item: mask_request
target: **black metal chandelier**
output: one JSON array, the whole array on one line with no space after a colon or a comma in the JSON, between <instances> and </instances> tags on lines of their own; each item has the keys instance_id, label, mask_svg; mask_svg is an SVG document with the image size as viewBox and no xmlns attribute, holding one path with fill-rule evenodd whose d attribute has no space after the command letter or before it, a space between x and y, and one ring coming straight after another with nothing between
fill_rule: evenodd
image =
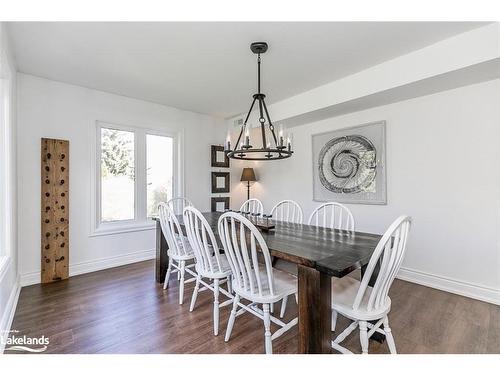
<instances>
[{"instance_id":1,"label":"black metal chandelier","mask_svg":"<svg viewBox=\"0 0 500 375\"><path fill-rule=\"evenodd\" d=\"M268 47L267 42L255 42L251 44L250 48L253 53L258 55L257 64L258 62L258 93L253 95L253 100L236 142L233 151L231 148L230 136L226 139L225 146L225 150L229 158L245 160L276 160L288 158L293 154L291 136L288 136L285 144L283 129L280 129L277 137L273 123L271 121L265 101L265 95L261 93L260 70L261 59L260 55L267 51ZM261 128L262 147L258 148L253 146L250 142L250 126L246 125L256 102L258 102L260 128ZM269 131L266 132L266 118ZM274 141L274 145L270 144Z\"/></svg>"}]
</instances>

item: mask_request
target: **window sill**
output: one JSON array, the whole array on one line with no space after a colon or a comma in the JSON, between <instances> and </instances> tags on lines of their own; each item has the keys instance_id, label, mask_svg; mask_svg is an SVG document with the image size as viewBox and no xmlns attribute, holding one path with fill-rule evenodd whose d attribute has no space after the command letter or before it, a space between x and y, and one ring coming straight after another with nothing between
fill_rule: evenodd
<instances>
[{"instance_id":1,"label":"window sill","mask_svg":"<svg viewBox=\"0 0 500 375\"><path fill-rule=\"evenodd\" d=\"M89 236L90 237L104 236L111 235L126 233L143 231L154 230L155 228L155 223L152 221L147 221L147 222L128 224L120 224L102 225L94 230Z\"/></svg>"}]
</instances>

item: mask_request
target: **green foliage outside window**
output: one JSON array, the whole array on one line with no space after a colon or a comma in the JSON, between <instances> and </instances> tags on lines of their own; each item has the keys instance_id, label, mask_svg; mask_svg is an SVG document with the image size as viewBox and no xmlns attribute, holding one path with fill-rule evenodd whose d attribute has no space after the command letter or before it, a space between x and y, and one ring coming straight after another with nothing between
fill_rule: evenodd
<instances>
[{"instance_id":1,"label":"green foliage outside window","mask_svg":"<svg viewBox=\"0 0 500 375\"><path fill-rule=\"evenodd\" d=\"M101 131L101 174L104 178L110 175L115 176L126 176L132 179L134 178L134 146L133 135L128 132L102 128Z\"/></svg>"}]
</instances>

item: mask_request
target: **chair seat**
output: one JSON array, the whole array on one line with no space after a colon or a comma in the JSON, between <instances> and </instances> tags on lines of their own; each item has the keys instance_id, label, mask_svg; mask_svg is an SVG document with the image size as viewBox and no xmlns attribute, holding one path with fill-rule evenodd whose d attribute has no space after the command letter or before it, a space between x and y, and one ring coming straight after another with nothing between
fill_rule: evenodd
<instances>
[{"instance_id":1,"label":"chair seat","mask_svg":"<svg viewBox=\"0 0 500 375\"><path fill-rule=\"evenodd\" d=\"M202 270L197 263L196 268L197 273L203 277L214 278L224 278L228 276L232 273L230 266L225 255L221 254L219 256L219 262L220 260L222 270L219 273L219 267L215 255L210 258L209 260L213 268L214 272L210 272Z\"/></svg>"},{"instance_id":2,"label":"chair seat","mask_svg":"<svg viewBox=\"0 0 500 375\"><path fill-rule=\"evenodd\" d=\"M183 236L184 238L184 242L186 253L185 255L181 255L175 254L169 249L167 252L168 256L175 260L179 261L184 260L189 260L194 259L195 255L194 256L194 251L191 246L187 238L188 237ZM175 238L179 245L179 247L183 247L181 238L177 235L176 234Z\"/></svg>"},{"instance_id":3,"label":"chair seat","mask_svg":"<svg viewBox=\"0 0 500 375\"><path fill-rule=\"evenodd\" d=\"M361 282L351 277L347 276L342 278L336 278L332 279L332 309L336 311L342 315L355 320L363 320L363 321L380 319L390 311L391 301L389 296L381 308L369 311L367 307L372 290L372 288L368 286L360 305L357 309L353 309L353 305Z\"/></svg>"},{"instance_id":4,"label":"chair seat","mask_svg":"<svg viewBox=\"0 0 500 375\"><path fill-rule=\"evenodd\" d=\"M274 294L270 296L270 292L265 267L264 265L259 265L259 274L262 287L262 295L258 295L258 289L257 284L254 279L255 293L251 293L250 290L246 290L238 286L235 279L233 282L233 290L242 297L253 302L260 303L273 303L278 301L289 295L297 293L297 278L289 273L273 268L274 284ZM253 271L251 275L255 278Z\"/></svg>"}]
</instances>

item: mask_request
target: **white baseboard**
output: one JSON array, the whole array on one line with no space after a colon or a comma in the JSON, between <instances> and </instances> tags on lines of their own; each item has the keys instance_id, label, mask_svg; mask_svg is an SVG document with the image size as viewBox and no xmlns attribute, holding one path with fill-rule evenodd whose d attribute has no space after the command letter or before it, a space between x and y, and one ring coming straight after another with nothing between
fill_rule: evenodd
<instances>
[{"instance_id":1,"label":"white baseboard","mask_svg":"<svg viewBox=\"0 0 500 375\"><path fill-rule=\"evenodd\" d=\"M2 317L0 321L0 354L2 354L4 350L5 346L4 344L9 334L14 317L21 288L19 277L15 283L11 292L8 300Z\"/></svg>"},{"instance_id":2,"label":"white baseboard","mask_svg":"<svg viewBox=\"0 0 500 375\"><path fill-rule=\"evenodd\" d=\"M70 264L70 276L74 276L78 275L97 271L129 264L147 260L154 259L156 253L155 249L150 249L126 254L112 257L103 258L91 261L74 264Z\"/></svg>"},{"instance_id":3,"label":"white baseboard","mask_svg":"<svg viewBox=\"0 0 500 375\"><path fill-rule=\"evenodd\" d=\"M120 266L138 262L155 258L155 249L150 249L126 254L122 255L104 258L74 264L70 264L69 276L74 276ZM21 286L26 286L40 283L40 272L32 272L21 275Z\"/></svg>"},{"instance_id":4,"label":"white baseboard","mask_svg":"<svg viewBox=\"0 0 500 375\"><path fill-rule=\"evenodd\" d=\"M21 287L37 284L41 283L41 273L39 272L32 272L20 275L20 281Z\"/></svg>"},{"instance_id":5,"label":"white baseboard","mask_svg":"<svg viewBox=\"0 0 500 375\"><path fill-rule=\"evenodd\" d=\"M398 274L397 278L403 280L426 286L437 289L475 299L498 305L500 305L500 290L491 288L454 279L435 275L407 268L401 268Z\"/></svg>"}]
</instances>

